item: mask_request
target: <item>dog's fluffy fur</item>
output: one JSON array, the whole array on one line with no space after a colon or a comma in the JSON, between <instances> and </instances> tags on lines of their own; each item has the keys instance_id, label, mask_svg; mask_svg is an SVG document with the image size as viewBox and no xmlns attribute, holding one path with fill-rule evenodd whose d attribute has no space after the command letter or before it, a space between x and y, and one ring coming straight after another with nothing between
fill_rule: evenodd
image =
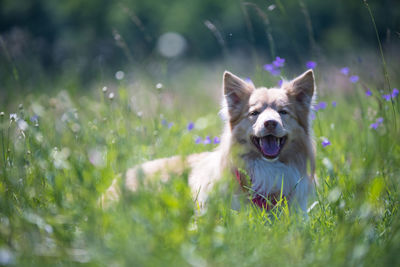
<instances>
[{"instance_id":1,"label":"dog's fluffy fur","mask_svg":"<svg viewBox=\"0 0 400 267\"><path fill-rule=\"evenodd\" d=\"M182 173L186 167L190 167L189 183L194 197L200 205L206 203L209 192L226 171L232 174L233 179L237 178L243 189L245 181L244 176L250 178L251 186L250 192L254 197L261 196L265 198L282 194L288 201L290 205L296 204L305 212L307 205L307 197L313 185L315 162L314 164L315 152L312 134L310 115L315 89L313 70L309 70L290 82L284 82L281 88L257 88L229 72L225 72L223 76L223 95L222 114L226 119L225 126L220 145L215 151L196 154L191 155L185 158L178 156L150 161L128 170L126 175L125 186L133 191L137 189L138 183L138 171L146 177L151 177L157 174L163 179L168 179L170 173ZM119 194L117 183L114 180L112 185L106 192L105 199L117 199ZM269 207L264 202L264 207Z\"/></svg>"}]
</instances>

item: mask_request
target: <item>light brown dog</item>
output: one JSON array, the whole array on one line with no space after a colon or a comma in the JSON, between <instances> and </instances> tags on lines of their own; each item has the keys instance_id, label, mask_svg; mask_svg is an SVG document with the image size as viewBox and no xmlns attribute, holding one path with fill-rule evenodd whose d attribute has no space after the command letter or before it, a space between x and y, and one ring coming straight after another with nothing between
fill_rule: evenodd
<instances>
[{"instance_id":1,"label":"light brown dog","mask_svg":"<svg viewBox=\"0 0 400 267\"><path fill-rule=\"evenodd\" d=\"M189 182L194 198L201 206L205 204L210 191L218 180L227 172L231 173L233 178L237 180L241 187L251 193L253 203L268 210L274 207L281 197L285 197L289 204L299 206L304 212L307 207L307 200L309 193L313 187L315 164L315 148L313 140L310 116L315 88L313 70L309 70L290 82L284 82L280 88L257 88L229 72L225 72L223 76L223 98L222 113L226 119L225 127L221 140L221 144L215 151L196 154L191 155L185 158L178 156L150 161L128 170L126 174L125 185L128 189L136 190L138 185L138 171L146 177L152 177L157 175L163 179L167 179L171 173L181 174L186 167L190 168ZM119 190L115 179L102 200L118 199ZM251 184L246 184L249 179Z\"/></svg>"}]
</instances>

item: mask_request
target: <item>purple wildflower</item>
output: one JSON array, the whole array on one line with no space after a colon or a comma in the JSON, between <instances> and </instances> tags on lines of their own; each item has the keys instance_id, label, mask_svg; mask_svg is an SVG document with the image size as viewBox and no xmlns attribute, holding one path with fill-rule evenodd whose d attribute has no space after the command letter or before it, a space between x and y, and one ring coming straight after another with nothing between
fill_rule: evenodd
<instances>
[{"instance_id":1,"label":"purple wildflower","mask_svg":"<svg viewBox=\"0 0 400 267\"><path fill-rule=\"evenodd\" d=\"M36 122L38 119L38 115L34 115L30 118L31 122Z\"/></svg>"},{"instance_id":2,"label":"purple wildflower","mask_svg":"<svg viewBox=\"0 0 400 267\"><path fill-rule=\"evenodd\" d=\"M196 145L197 144L200 144L202 141L201 137L197 137L195 140Z\"/></svg>"},{"instance_id":3,"label":"purple wildflower","mask_svg":"<svg viewBox=\"0 0 400 267\"><path fill-rule=\"evenodd\" d=\"M203 144L210 144L211 142L210 136L208 136L204 139Z\"/></svg>"},{"instance_id":4,"label":"purple wildflower","mask_svg":"<svg viewBox=\"0 0 400 267\"><path fill-rule=\"evenodd\" d=\"M35 115L31 117L30 120L33 124L34 123L35 126L39 126L38 119L39 118L38 115Z\"/></svg>"},{"instance_id":5,"label":"purple wildflower","mask_svg":"<svg viewBox=\"0 0 400 267\"><path fill-rule=\"evenodd\" d=\"M327 106L326 102L319 102L318 104L314 106L314 110L317 111L321 109L325 109Z\"/></svg>"},{"instance_id":6,"label":"purple wildflower","mask_svg":"<svg viewBox=\"0 0 400 267\"><path fill-rule=\"evenodd\" d=\"M352 83L357 83L359 79L360 78L356 75L352 75L351 77L350 75L349 81Z\"/></svg>"},{"instance_id":7,"label":"purple wildflower","mask_svg":"<svg viewBox=\"0 0 400 267\"><path fill-rule=\"evenodd\" d=\"M386 95L382 95L382 96L386 101L390 101L391 99L391 95L389 94L384 94Z\"/></svg>"},{"instance_id":8,"label":"purple wildflower","mask_svg":"<svg viewBox=\"0 0 400 267\"><path fill-rule=\"evenodd\" d=\"M320 102L318 105L318 109L326 109L327 105L327 103L325 102Z\"/></svg>"},{"instance_id":9,"label":"purple wildflower","mask_svg":"<svg viewBox=\"0 0 400 267\"><path fill-rule=\"evenodd\" d=\"M306 62L306 67L309 69L314 69L317 65L317 63L313 61L310 61Z\"/></svg>"},{"instance_id":10,"label":"purple wildflower","mask_svg":"<svg viewBox=\"0 0 400 267\"><path fill-rule=\"evenodd\" d=\"M273 61L273 65L279 68L284 66L285 60L284 58L276 57L275 61Z\"/></svg>"},{"instance_id":11,"label":"purple wildflower","mask_svg":"<svg viewBox=\"0 0 400 267\"><path fill-rule=\"evenodd\" d=\"M273 64L268 64L264 65L264 69L269 72L270 72L271 75L276 76L280 75L281 72L280 67L281 69L284 65L285 59L279 57L275 57L277 58L271 63Z\"/></svg>"},{"instance_id":12,"label":"purple wildflower","mask_svg":"<svg viewBox=\"0 0 400 267\"><path fill-rule=\"evenodd\" d=\"M31 117L30 120L31 122L36 123L38 122L38 115L35 115Z\"/></svg>"},{"instance_id":13,"label":"purple wildflower","mask_svg":"<svg viewBox=\"0 0 400 267\"><path fill-rule=\"evenodd\" d=\"M278 82L278 87L281 87L283 83L283 81L281 78Z\"/></svg>"},{"instance_id":14,"label":"purple wildflower","mask_svg":"<svg viewBox=\"0 0 400 267\"><path fill-rule=\"evenodd\" d=\"M218 137L214 137L213 143L215 144L219 144L220 142L220 138Z\"/></svg>"},{"instance_id":15,"label":"purple wildflower","mask_svg":"<svg viewBox=\"0 0 400 267\"><path fill-rule=\"evenodd\" d=\"M332 101L332 103L331 103L333 107L336 107L337 106L337 102L336 101Z\"/></svg>"},{"instance_id":16,"label":"purple wildflower","mask_svg":"<svg viewBox=\"0 0 400 267\"><path fill-rule=\"evenodd\" d=\"M372 96L372 93L370 89L367 89L366 93L365 91L366 96Z\"/></svg>"},{"instance_id":17,"label":"purple wildflower","mask_svg":"<svg viewBox=\"0 0 400 267\"><path fill-rule=\"evenodd\" d=\"M269 72L273 71L275 69L273 65L271 64L266 64L265 66L264 64L264 69Z\"/></svg>"},{"instance_id":18,"label":"purple wildflower","mask_svg":"<svg viewBox=\"0 0 400 267\"><path fill-rule=\"evenodd\" d=\"M315 113L311 113L311 117L310 115L311 120L315 120L316 118L316 117Z\"/></svg>"},{"instance_id":19,"label":"purple wildflower","mask_svg":"<svg viewBox=\"0 0 400 267\"><path fill-rule=\"evenodd\" d=\"M347 76L349 73L349 68L347 67L343 67L341 70L341 72L342 74Z\"/></svg>"},{"instance_id":20,"label":"purple wildflower","mask_svg":"<svg viewBox=\"0 0 400 267\"><path fill-rule=\"evenodd\" d=\"M370 124L370 128L371 128L376 130L379 126L379 124L375 122L375 123Z\"/></svg>"},{"instance_id":21,"label":"purple wildflower","mask_svg":"<svg viewBox=\"0 0 400 267\"><path fill-rule=\"evenodd\" d=\"M187 126L187 130L190 131L194 129L194 123L193 122L189 122Z\"/></svg>"},{"instance_id":22,"label":"purple wildflower","mask_svg":"<svg viewBox=\"0 0 400 267\"><path fill-rule=\"evenodd\" d=\"M383 123L384 119L382 117L378 117L380 118L377 118L375 122L371 124L370 123L370 128L375 129L375 130Z\"/></svg>"},{"instance_id":23,"label":"purple wildflower","mask_svg":"<svg viewBox=\"0 0 400 267\"><path fill-rule=\"evenodd\" d=\"M325 147L331 145L331 142L326 138L325 137L322 141L322 146Z\"/></svg>"},{"instance_id":24,"label":"purple wildflower","mask_svg":"<svg viewBox=\"0 0 400 267\"><path fill-rule=\"evenodd\" d=\"M162 119L161 124L169 129L173 126L174 123L173 122L169 122L165 119Z\"/></svg>"},{"instance_id":25,"label":"purple wildflower","mask_svg":"<svg viewBox=\"0 0 400 267\"><path fill-rule=\"evenodd\" d=\"M280 71L278 67L277 69L274 65L270 64L266 64L265 66L264 64L264 69L269 72L270 72L271 75L276 76L280 75Z\"/></svg>"},{"instance_id":26,"label":"purple wildflower","mask_svg":"<svg viewBox=\"0 0 400 267\"><path fill-rule=\"evenodd\" d=\"M394 88L392 92L392 93L391 97L394 98L398 96L399 94L399 90L396 88Z\"/></svg>"}]
</instances>

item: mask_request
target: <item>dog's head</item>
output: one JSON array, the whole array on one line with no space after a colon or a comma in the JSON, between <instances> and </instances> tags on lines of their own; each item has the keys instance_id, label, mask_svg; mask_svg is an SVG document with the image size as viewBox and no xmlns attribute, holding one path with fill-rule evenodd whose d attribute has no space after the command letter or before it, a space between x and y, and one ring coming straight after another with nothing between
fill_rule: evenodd
<instances>
[{"instance_id":1,"label":"dog's head","mask_svg":"<svg viewBox=\"0 0 400 267\"><path fill-rule=\"evenodd\" d=\"M229 72L225 72L223 78L224 107L231 130L233 141L239 145L240 149L240 154L245 154L263 158L269 161L281 160L299 150L299 141L308 137L310 129L310 121L309 117L314 91L314 77L312 69L289 82L285 82L280 88L257 88Z\"/></svg>"}]
</instances>

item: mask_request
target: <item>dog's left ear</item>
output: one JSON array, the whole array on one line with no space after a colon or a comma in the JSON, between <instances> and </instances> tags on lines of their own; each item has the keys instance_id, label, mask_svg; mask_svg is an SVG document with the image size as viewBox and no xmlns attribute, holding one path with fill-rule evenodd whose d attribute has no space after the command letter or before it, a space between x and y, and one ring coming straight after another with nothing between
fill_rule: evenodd
<instances>
[{"instance_id":1,"label":"dog's left ear","mask_svg":"<svg viewBox=\"0 0 400 267\"><path fill-rule=\"evenodd\" d=\"M304 73L296 78L294 79L284 87L287 91L288 95L295 98L295 100L302 104L303 104L308 107L311 106L312 101L315 88L315 83L313 71L310 69Z\"/></svg>"}]
</instances>

